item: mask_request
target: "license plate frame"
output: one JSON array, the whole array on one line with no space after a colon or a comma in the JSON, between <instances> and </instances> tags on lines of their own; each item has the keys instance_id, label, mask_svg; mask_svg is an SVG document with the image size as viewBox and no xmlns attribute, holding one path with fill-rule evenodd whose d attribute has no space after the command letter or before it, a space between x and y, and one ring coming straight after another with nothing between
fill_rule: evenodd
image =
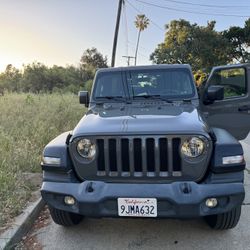
<instances>
[{"instance_id":1,"label":"license plate frame","mask_svg":"<svg viewBox=\"0 0 250 250\"><path fill-rule=\"evenodd\" d=\"M119 198L117 199L118 211L118 215L122 217L157 217L157 199L155 198Z\"/></svg>"}]
</instances>

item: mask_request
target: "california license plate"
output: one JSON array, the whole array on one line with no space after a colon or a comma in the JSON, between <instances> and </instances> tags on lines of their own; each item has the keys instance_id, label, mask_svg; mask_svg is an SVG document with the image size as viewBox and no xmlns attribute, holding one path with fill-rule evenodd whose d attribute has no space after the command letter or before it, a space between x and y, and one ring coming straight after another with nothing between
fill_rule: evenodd
<instances>
[{"instance_id":1,"label":"california license plate","mask_svg":"<svg viewBox=\"0 0 250 250\"><path fill-rule=\"evenodd\" d=\"M138 217L157 217L157 200L154 198L118 198L118 214L119 216Z\"/></svg>"}]
</instances>

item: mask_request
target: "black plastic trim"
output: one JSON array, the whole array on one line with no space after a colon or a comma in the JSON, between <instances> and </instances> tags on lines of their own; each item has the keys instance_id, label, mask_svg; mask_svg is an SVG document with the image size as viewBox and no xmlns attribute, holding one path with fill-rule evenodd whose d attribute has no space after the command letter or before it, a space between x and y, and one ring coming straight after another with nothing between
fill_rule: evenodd
<instances>
[{"instance_id":1,"label":"black plastic trim","mask_svg":"<svg viewBox=\"0 0 250 250\"><path fill-rule=\"evenodd\" d=\"M236 138L235 138L225 130L223 129L217 128L213 128L213 133L215 137L214 146L212 157L210 163L210 168L212 172L217 173L221 173L236 172L241 171L245 169L245 161L239 164L233 164L227 165L223 164L222 159L223 157L240 155L244 155L243 149L241 144L240 144Z\"/></svg>"}]
</instances>

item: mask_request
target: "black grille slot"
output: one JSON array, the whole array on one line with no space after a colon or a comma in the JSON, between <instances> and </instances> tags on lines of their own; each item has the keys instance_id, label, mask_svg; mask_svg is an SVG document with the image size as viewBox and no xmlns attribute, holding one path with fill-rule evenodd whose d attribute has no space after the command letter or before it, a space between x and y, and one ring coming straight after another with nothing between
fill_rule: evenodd
<instances>
[{"instance_id":1,"label":"black grille slot","mask_svg":"<svg viewBox=\"0 0 250 250\"><path fill-rule=\"evenodd\" d=\"M110 167L110 171L117 171L117 157L116 144L116 140L114 139L109 139L109 155Z\"/></svg>"},{"instance_id":2,"label":"black grille slot","mask_svg":"<svg viewBox=\"0 0 250 250\"><path fill-rule=\"evenodd\" d=\"M134 164L135 172L142 172L142 144L141 139L136 139L138 138L134 139Z\"/></svg>"},{"instance_id":3,"label":"black grille slot","mask_svg":"<svg viewBox=\"0 0 250 250\"><path fill-rule=\"evenodd\" d=\"M129 140L127 139L122 139L121 142L121 150L122 158L121 156L122 160L122 171L127 172L129 172L130 168L129 170Z\"/></svg>"},{"instance_id":4,"label":"black grille slot","mask_svg":"<svg viewBox=\"0 0 250 250\"><path fill-rule=\"evenodd\" d=\"M154 146L155 148L154 143L154 139L152 138L147 138L146 141L146 145L147 161L147 168L148 172L154 172L155 168L154 170L155 161Z\"/></svg>"},{"instance_id":5,"label":"black grille slot","mask_svg":"<svg viewBox=\"0 0 250 250\"><path fill-rule=\"evenodd\" d=\"M161 172L165 172L168 171L168 140L165 138L160 138L159 142L160 156L160 170Z\"/></svg>"},{"instance_id":6,"label":"black grille slot","mask_svg":"<svg viewBox=\"0 0 250 250\"><path fill-rule=\"evenodd\" d=\"M179 151L180 151L180 145L181 141L180 138L174 138L172 142L173 144L173 171L181 171L181 159Z\"/></svg>"},{"instance_id":7,"label":"black grille slot","mask_svg":"<svg viewBox=\"0 0 250 250\"><path fill-rule=\"evenodd\" d=\"M164 136L143 136L135 135L137 136L105 137L97 138L96 142L98 150L98 156L96 160L97 170L97 176L105 176L108 178L124 178L122 177L138 178L142 177L149 178L159 177L169 179L172 177L179 177L184 176L182 172L184 167L180 153L180 147L182 139L180 137Z\"/></svg>"},{"instance_id":8,"label":"black grille slot","mask_svg":"<svg viewBox=\"0 0 250 250\"><path fill-rule=\"evenodd\" d=\"M97 165L98 163L97 167L98 171L105 171L105 165L104 150L104 141L103 139L99 139L97 140L98 150L98 156Z\"/></svg>"}]
</instances>

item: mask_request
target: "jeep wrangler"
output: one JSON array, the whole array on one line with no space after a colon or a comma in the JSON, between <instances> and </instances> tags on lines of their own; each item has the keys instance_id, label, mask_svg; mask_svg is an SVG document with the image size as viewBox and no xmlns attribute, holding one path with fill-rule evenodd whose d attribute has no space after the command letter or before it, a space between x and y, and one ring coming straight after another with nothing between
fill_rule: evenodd
<instances>
[{"instance_id":1,"label":"jeep wrangler","mask_svg":"<svg viewBox=\"0 0 250 250\"><path fill-rule=\"evenodd\" d=\"M101 69L97 71L93 84L91 96L85 91L79 91L80 103L89 108L73 131L65 132L54 139L45 147L42 158L43 180L41 191L42 197L48 205L54 223L66 226L78 224L84 216L93 217L155 217L188 218L204 217L210 227L216 229L229 229L235 227L240 219L241 209L245 194L243 185L245 164L242 147L238 140L245 139L250 129L250 64L235 65L215 67L203 87L197 92L190 65L158 65Z\"/></svg>"}]
</instances>

